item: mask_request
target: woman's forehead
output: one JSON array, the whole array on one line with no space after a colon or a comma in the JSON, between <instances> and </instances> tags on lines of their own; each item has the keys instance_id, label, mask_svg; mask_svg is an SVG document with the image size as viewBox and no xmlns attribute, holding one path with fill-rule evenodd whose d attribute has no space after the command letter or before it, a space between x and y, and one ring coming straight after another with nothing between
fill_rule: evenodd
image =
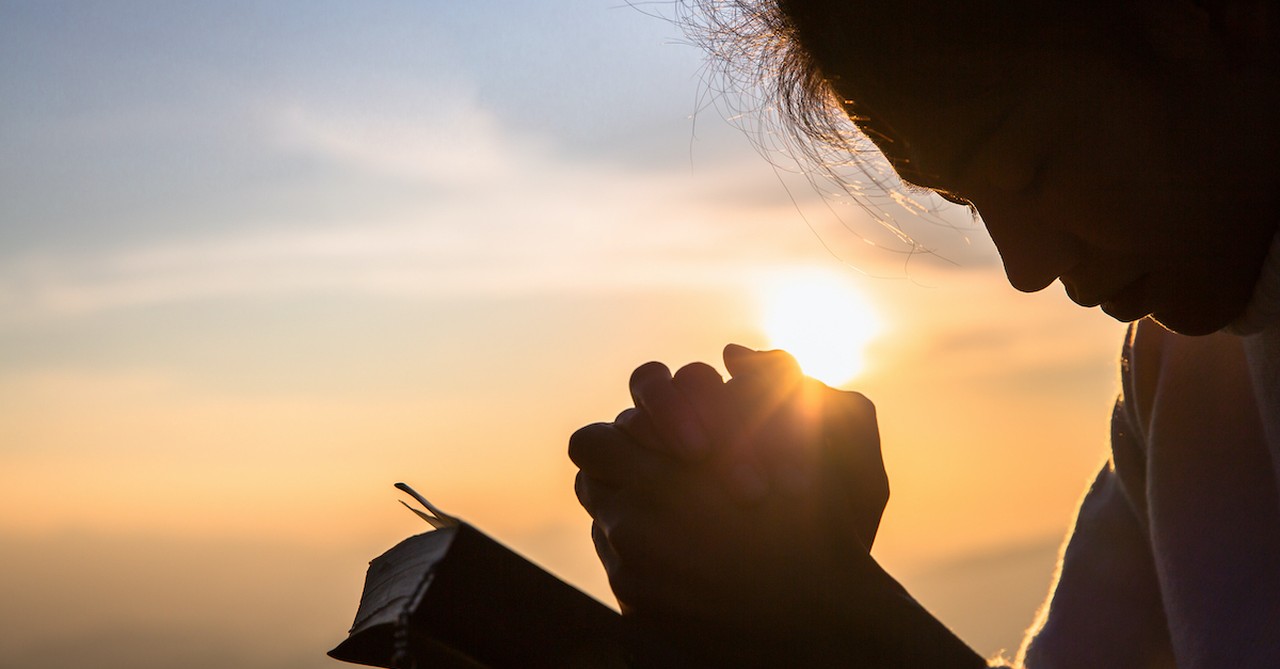
<instances>
[{"instance_id":1,"label":"woman's forehead","mask_svg":"<svg viewBox=\"0 0 1280 669\"><path fill-rule=\"evenodd\" d=\"M800 38L833 83L846 95L873 93L880 90L908 92L916 89L921 94L947 99L968 94L974 89L990 90L1034 68L1036 61L1095 56L1114 49L1115 34L1121 23L1112 11L1111 21L1103 20L1096 7L1087 13L1080 6L1093 3L1036 2L1016 3L976 2L937 2L926 0L877 0L843 3L790 0ZM832 13L823 19L824 6Z\"/></svg>"}]
</instances>

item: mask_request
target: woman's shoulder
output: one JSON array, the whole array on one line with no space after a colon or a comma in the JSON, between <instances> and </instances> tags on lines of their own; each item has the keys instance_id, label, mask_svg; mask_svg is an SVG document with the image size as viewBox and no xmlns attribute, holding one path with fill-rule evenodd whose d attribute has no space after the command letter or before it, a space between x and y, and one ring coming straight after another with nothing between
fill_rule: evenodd
<instances>
[{"instance_id":1,"label":"woman's shoulder","mask_svg":"<svg viewBox=\"0 0 1280 669\"><path fill-rule=\"evenodd\" d=\"M1177 381L1204 381L1214 378L1224 379L1241 374L1247 376L1249 363L1243 337L1222 331L1200 336L1186 336L1169 331L1151 319L1143 319L1132 324L1127 334L1123 356L1123 370L1146 386Z\"/></svg>"},{"instance_id":2,"label":"woman's shoulder","mask_svg":"<svg viewBox=\"0 0 1280 669\"><path fill-rule=\"evenodd\" d=\"M1246 400L1254 397L1249 360L1241 337L1224 332L1200 336L1189 336L1173 333L1149 318L1130 325L1122 355L1122 392L1140 424L1149 425L1161 408L1195 406L1198 400L1213 400L1214 405L1226 398Z\"/></svg>"}]
</instances>

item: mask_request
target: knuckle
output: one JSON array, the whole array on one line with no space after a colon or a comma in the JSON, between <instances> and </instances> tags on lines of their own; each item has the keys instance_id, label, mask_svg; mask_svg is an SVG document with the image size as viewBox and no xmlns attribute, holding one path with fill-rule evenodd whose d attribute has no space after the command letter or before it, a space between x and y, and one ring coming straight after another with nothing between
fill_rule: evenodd
<instances>
[{"instance_id":1,"label":"knuckle","mask_svg":"<svg viewBox=\"0 0 1280 669\"><path fill-rule=\"evenodd\" d=\"M633 609L645 607L648 588L644 584L644 580L625 568L616 565L613 569L607 571L608 580L611 589L621 605Z\"/></svg>"},{"instance_id":2,"label":"knuckle","mask_svg":"<svg viewBox=\"0 0 1280 669\"><path fill-rule=\"evenodd\" d=\"M862 393L855 391L840 391L846 402L850 408L874 414L875 410L874 403Z\"/></svg>"},{"instance_id":3,"label":"knuckle","mask_svg":"<svg viewBox=\"0 0 1280 669\"><path fill-rule=\"evenodd\" d=\"M600 442L613 428L605 423L593 423L578 429L570 437L568 443L568 453L570 460L580 467L593 450L598 448Z\"/></svg>"},{"instance_id":4,"label":"knuckle","mask_svg":"<svg viewBox=\"0 0 1280 669\"><path fill-rule=\"evenodd\" d=\"M575 494L581 506L590 513L592 509L590 490L590 482L587 476L580 471L576 476L574 486Z\"/></svg>"},{"instance_id":5,"label":"knuckle","mask_svg":"<svg viewBox=\"0 0 1280 669\"><path fill-rule=\"evenodd\" d=\"M786 350L780 349L772 349L761 353L771 362L781 364L796 364L796 360L794 356Z\"/></svg>"},{"instance_id":6,"label":"knuckle","mask_svg":"<svg viewBox=\"0 0 1280 669\"><path fill-rule=\"evenodd\" d=\"M709 365L702 362L693 362L683 366L676 371L673 378L678 381L688 381L690 380L701 381L714 379L720 382L721 378L719 372Z\"/></svg>"},{"instance_id":7,"label":"knuckle","mask_svg":"<svg viewBox=\"0 0 1280 669\"><path fill-rule=\"evenodd\" d=\"M882 469L872 469L866 472L864 476L860 477L859 486L869 498L887 500L890 492L889 480Z\"/></svg>"},{"instance_id":8,"label":"knuckle","mask_svg":"<svg viewBox=\"0 0 1280 669\"><path fill-rule=\"evenodd\" d=\"M760 352L760 357L764 371L786 377L797 376L801 373L799 363L791 353L781 349L774 349Z\"/></svg>"},{"instance_id":9,"label":"knuckle","mask_svg":"<svg viewBox=\"0 0 1280 669\"><path fill-rule=\"evenodd\" d=\"M610 523L602 523L604 534L609 544L620 559L627 563L644 562L649 559L653 549L652 535L646 531L642 522L633 516L621 519L616 519Z\"/></svg>"},{"instance_id":10,"label":"knuckle","mask_svg":"<svg viewBox=\"0 0 1280 669\"><path fill-rule=\"evenodd\" d=\"M656 361L649 361L637 367L632 373L628 384L634 389L639 389L647 386L656 380L670 379L670 372L668 367L663 363Z\"/></svg>"},{"instance_id":11,"label":"knuckle","mask_svg":"<svg viewBox=\"0 0 1280 669\"><path fill-rule=\"evenodd\" d=\"M642 549L643 543L639 538L633 524L620 522L604 528L605 537L618 555L623 557L632 556Z\"/></svg>"},{"instance_id":12,"label":"knuckle","mask_svg":"<svg viewBox=\"0 0 1280 669\"><path fill-rule=\"evenodd\" d=\"M616 557L603 529L599 522L593 521L591 528L591 536L597 554L606 570L611 570L615 567Z\"/></svg>"},{"instance_id":13,"label":"knuckle","mask_svg":"<svg viewBox=\"0 0 1280 669\"><path fill-rule=\"evenodd\" d=\"M850 427L874 427L877 421L875 405L871 400L861 393L854 391L836 391L835 415L839 421Z\"/></svg>"}]
</instances>

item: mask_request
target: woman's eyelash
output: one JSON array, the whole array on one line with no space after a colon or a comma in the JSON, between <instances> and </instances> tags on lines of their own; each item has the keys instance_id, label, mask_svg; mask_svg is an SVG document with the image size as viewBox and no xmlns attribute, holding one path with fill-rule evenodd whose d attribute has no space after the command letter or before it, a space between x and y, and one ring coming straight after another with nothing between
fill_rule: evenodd
<instances>
[{"instance_id":1,"label":"woman's eyelash","mask_svg":"<svg viewBox=\"0 0 1280 669\"><path fill-rule=\"evenodd\" d=\"M933 193L950 203L971 208L974 206L972 202L966 198L960 195L943 190L934 190Z\"/></svg>"},{"instance_id":2,"label":"woman's eyelash","mask_svg":"<svg viewBox=\"0 0 1280 669\"><path fill-rule=\"evenodd\" d=\"M909 180L909 175L899 173L899 176L902 180L902 188L907 192L913 195L920 195L924 196L935 195L950 203L962 206L969 207L973 206L971 201L965 197L956 193L942 189L922 186Z\"/></svg>"}]
</instances>

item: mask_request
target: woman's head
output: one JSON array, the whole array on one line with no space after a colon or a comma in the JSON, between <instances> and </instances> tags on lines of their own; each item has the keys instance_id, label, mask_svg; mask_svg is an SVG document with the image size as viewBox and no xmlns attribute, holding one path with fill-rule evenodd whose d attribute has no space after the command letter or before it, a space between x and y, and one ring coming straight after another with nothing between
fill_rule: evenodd
<instances>
[{"instance_id":1,"label":"woman's head","mask_svg":"<svg viewBox=\"0 0 1280 669\"><path fill-rule=\"evenodd\" d=\"M786 82L808 82L808 96L791 96L804 119L824 118L804 105L840 105L907 181L974 204L996 243L1011 283L1020 290L1039 290L1060 278L1073 300L1128 320L1151 314L1174 330L1197 335L1220 328L1242 312L1280 217L1280 134L1277 130L1280 93L1269 4L1220 2L1208 9L1191 2L1144 0L1111 3L884 0L778 0L772 25L793 50Z\"/></svg>"}]
</instances>

